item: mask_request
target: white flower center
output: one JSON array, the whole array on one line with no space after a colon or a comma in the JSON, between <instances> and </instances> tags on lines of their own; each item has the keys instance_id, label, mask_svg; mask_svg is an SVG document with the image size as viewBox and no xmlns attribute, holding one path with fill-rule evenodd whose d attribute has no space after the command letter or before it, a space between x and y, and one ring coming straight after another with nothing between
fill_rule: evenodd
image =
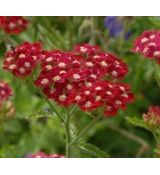
<instances>
[{"instance_id":1,"label":"white flower center","mask_svg":"<svg viewBox=\"0 0 160 175\"><path fill-rule=\"evenodd\" d=\"M101 99L101 96L96 96L95 100L98 101L102 100Z\"/></svg>"},{"instance_id":2,"label":"white flower center","mask_svg":"<svg viewBox=\"0 0 160 175\"><path fill-rule=\"evenodd\" d=\"M53 58L51 57L49 57L45 60L48 62L52 62L53 60Z\"/></svg>"},{"instance_id":3,"label":"white flower center","mask_svg":"<svg viewBox=\"0 0 160 175\"><path fill-rule=\"evenodd\" d=\"M146 47L143 49L143 53L146 53L149 49L150 48Z\"/></svg>"},{"instance_id":4,"label":"white flower center","mask_svg":"<svg viewBox=\"0 0 160 175\"><path fill-rule=\"evenodd\" d=\"M96 55L92 57L95 59L100 58L100 56Z\"/></svg>"},{"instance_id":5,"label":"white flower center","mask_svg":"<svg viewBox=\"0 0 160 175\"><path fill-rule=\"evenodd\" d=\"M98 78L97 77L95 74L91 74L90 77L92 77L94 79Z\"/></svg>"},{"instance_id":6,"label":"white flower center","mask_svg":"<svg viewBox=\"0 0 160 175\"><path fill-rule=\"evenodd\" d=\"M81 45L80 50L81 52L85 53L87 50L87 48L86 48L82 46Z\"/></svg>"},{"instance_id":7,"label":"white flower center","mask_svg":"<svg viewBox=\"0 0 160 175\"><path fill-rule=\"evenodd\" d=\"M64 95L60 95L59 98L60 101L65 101L67 97L65 96L67 95L62 94Z\"/></svg>"},{"instance_id":8,"label":"white flower center","mask_svg":"<svg viewBox=\"0 0 160 175\"><path fill-rule=\"evenodd\" d=\"M97 91L101 90L103 89L99 86L94 89Z\"/></svg>"},{"instance_id":9,"label":"white flower center","mask_svg":"<svg viewBox=\"0 0 160 175\"><path fill-rule=\"evenodd\" d=\"M155 51L154 54L154 56L160 56L160 51Z\"/></svg>"},{"instance_id":10,"label":"white flower center","mask_svg":"<svg viewBox=\"0 0 160 175\"><path fill-rule=\"evenodd\" d=\"M147 45L149 46L155 46L157 45L153 42L152 42Z\"/></svg>"},{"instance_id":11,"label":"white flower center","mask_svg":"<svg viewBox=\"0 0 160 175\"><path fill-rule=\"evenodd\" d=\"M30 66L32 65L28 62L25 62L24 65L26 68L32 67Z\"/></svg>"},{"instance_id":12,"label":"white flower center","mask_svg":"<svg viewBox=\"0 0 160 175\"><path fill-rule=\"evenodd\" d=\"M73 74L73 78L76 79L80 79L80 75L78 74Z\"/></svg>"},{"instance_id":13,"label":"white flower center","mask_svg":"<svg viewBox=\"0 0 160 175\"><path fill-rule=\"evenodd\" d=\"M93 63L91 62L86 62L87 67L93 67Z\"/></svg>"},{"instance_id":14,"label":"white flower center","mask_svg":"<svg viewBox=\"0 0 160 175\"><path fill-rule=\"evenodd\" d=\"M128 98L128 95L126 93L122 93L124 94L120 95L126 98Z\"/></svg>"},{"instance_id":15,"label":"white flower center","mask_svg":"<svg viewBox=\"0 0 160 175\"><path fill-rule=\"evenodd\" d=\"M17 65L13 64L9 66L9 69L12 70L16 68L16 66Z\"/></svg>"},{"instance_id":16,"label":"white flower center","mask_svg":"<svg viewBox=\"0 0 160 175\"><path fill-rule=\"evenodd\" d=\"M25 54L21 54L20 53L19 58L25 58Z\"/></svg>"},{"instance_id":17,"label":"white flower center","mask_svg":"<svg viewBox=\"0 0 160 175\"><path fill-rule=\"evenodd\" d=\"M105 67L109 65L104 61L102 61L101 64L101 66Z\"/></svg>"},{"instance_id":18,"label":"white flower center","mask_svg":"<svg viewBox=\"0 0 160 175\"><path fill-rule=\"evenodd\" d=\"M47 79L42 79L41 84L44 85L48 84L49 82L49 80Z\"/></svg>"},{"instance_id":19,"label":"white flower center","mask_svg":"<svg viewBox=\"0 0 160 175\"><path fill-rule=\"evenodd\" d=\"M52 68L52 66L51 65L47 65L44 67L48 70L51 70Z\"/></svg>"},{"instance_id":20,"label":"white flower center","mask_svg":"<svg viewBox=\"0 0 160 175\"><path fill-rule=\"evenodd\" d=\"M117 77L118 74L115 70L110 73L115 77Z\"/></svg>"},{"instance_id":21,"label":"white flower center","mask_svg":"<svg viewBox=\"0 0 160 175\"><path fill-rule=\"evenodd\" d=\"M20 73L23 73L21 74L25 73L25 71L24 67L22 67L19 69Z\"/></svg>"},{"instance_id":22,"label":"white flower center","mask_svg":"<svg viewBox=\"0 0 160 175\"><path fill-rule=\"evenodd\" d=\"M76 60L72 62L75 64L75 63L79 64L79 61Z\"/></svg>"},{"instance_id":23,"label":"white flower center","mask_svg":"<svg viewBox=\"0 0 160 175\"><path fill-rule=\"evenodd\" d=\"M84 92L84 94L89 95L90 93L90 91L88 90Z\"/></svg>"},{"instance_id":24,"label":"white flower center","mask_svg":"<svg viewBox=\"0 0 160 175\"><path fill-rule=\"evenodd\" d=\"M63 62L60 62L58 65L58 67L63 68L67 67L65 66L67 65Z\"/></svg>"},{"instance_id":25,"label":"white flower center","mask_svg":"<svg viewBox=\"0 0 160 175\"><path fill-rule=\"evenodd\" d=\"M15 28L16 26L16 24L15 24L11 22L10 24L9 22L9 27L11 30Z\"/></svg>"},{"instance_id":26,"label":"white flower center","mask_svg":"<svg viewBox=\"0 0 160 175\"><path fill-rule=\"evenodd\" d=\"M67 72L63 70L58 73L63 74Z\"/></svg>"},{"instance_id":27,"label":"white flower center","mask_svg":"<svg viewBox=\"0 0 160 175\"><path fill-rule=\"evenodd\" d=\"M153 35L152 35L148 38L153 39L155 38L155 37L154 33Z\"/></svg>"},{"instance_id":28,"label":"white flower center","mask_svg":"<svg viewBox=\"0 0 160 175\"><path fill-rule=\"evenodd\" d=\"M114 102L118 105L121 105L123 103L119 100L117 100Z\"/></svg>"},{"instance_id":29,"label":"white flower center","mask_svg":"<svg viewBox=\"0 0 160 175\"><path fill-rule=\"evenodd\" d=\"M142 38L141 41L142 44L147 42L148 40L148 38L144 37L146 38Z\"/></svg>"},{"instance_id":30,"label":"white flower center","mask_svg":"<svg viewBox=\"0 0 160 175\"><path fill-rule=\"evenodd\" d=\"M58 81L62 78L58 75L54 77L53 78L54 81Z\"/></svg>"},{"instance_id":31,"label":"white flower center","mask_svg":"<svg viewBox=\"0 0 160 175\"><path fill-rule=\"evenodd\" d=\"M72 88L73 88L71 84L69 84L66 86L68 90L72 90Z\"/></svg>"},{"instance_id":32,"label":"white flower center","mask_svg":"<svg viewBox=\"0 0 160 175\"><path fill-rule=\"evenodd\" d=\"M76 101L77 99L77 101L81 99L81 96L77 95L75 98Z\"/></svg>"},{"instance_id":33,"label":"white flower center","mask_svg":"<svg viewBox=\"0 0 160 175\"><path fill-rule=\"evenodd\" d=\"M15 58L11 57L9 57L5 59L9 62L13 60Z\"/></svg>"},{"instance_id":34,"label":"white flower center","mask_svg":"<svg viewBox=\"0 0 160 175\"><path fill-rule=\"evenodd\" d=\"M1 95L4 95L5 93L5 91L3 89L1 92Z\"/></svg>"},{"instance_id":35,"label":"white flower center","mask_svg":"<svg viewBox=\"0 0 160 175\"><path fill-rule=\"evenodd\" d=\"M120 89L123 91L125 91L125 88L122 86L120 86Z\"/></svg>"},{"instance_id":36,"label":"white flower center","mask_svg":"<svg viewBox=\"0 0 160 175\"><path fill-rule=\"evenodd\" d=\"M91 82L87 82L85 83L87 87L91 87L92 85L92 83Z\"/></svg>"},{"instance_id":37,"label":"white flower center","mask_svg":"<svg viewBox=\"0 0 160 175\"><path fill-rule=\"evenodd\" d=\"M107 95L111 95L113 93L111 91L107 91L106 93Z\"/></svg>"},{"instance_id":38,"label":"white flower center","mask_svg":"<svg viewBox=\"0 0 160 175\"><path fill-rule=\"evenodd\" d=\"M85 106L86 108L91 107L92 103L89 101L85 103Z\"/></svg>"}]
</instances>

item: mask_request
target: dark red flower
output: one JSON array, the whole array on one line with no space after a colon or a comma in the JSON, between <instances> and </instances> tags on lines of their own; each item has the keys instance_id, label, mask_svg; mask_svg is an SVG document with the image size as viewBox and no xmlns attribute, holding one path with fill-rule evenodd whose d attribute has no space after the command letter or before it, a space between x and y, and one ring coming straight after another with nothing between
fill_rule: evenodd
<instances>
[{"instance_id":1,"label":"dark red flower","mask_svg":"<svg viewBox=\"0 0 160 175\"><path fill-rule=\"evenodd\" d=\"M24 17L18 16L3 16L1 17L0 18L0 28L2 28L6 33L13 34L18 34L24 31L26 28L28 24L28 22Z\"/></svg>"},{"instance_id":2,"label":"dark red flower","mask_svg":"<svg viewBox=\"0 0 160 175\"><path fill-rule=\"evenodd\" d=\"M160 64L160 31L149 30L150 31L144 31L139 37L138 36L134 42L134 47L133 50L132 48L133 52L139 53L146 57L152 59L156 59Z\"/></svg>"},{"instance_id":3,"label":"dark red flower","mask_svg":"<svg viewBox=\"0 0 160 175\"><path fill-rule=\"evenodd\" d=\"M18 46L14 49L11 50L6 53L4 62L3 63L3 69L4 69L10 72L16 76L21 77L25 77L31 74L36 66L40 58L41 52L41 44L39 43L32 43L26 42Z\"/></svg>"},{"instance_id":4,"label":"dark red flower","mask_svg":"<svg viewBox=\"0 0 160 175\"><path fill-rule=\"evenodd\" d=\"M9 87L8 83L4 82L5 81L0 80L0 108L2 104L7 100L8 100L8 99L12 94L12 89Z\"/></svg>"},{"instance_id":5,"label":"dark red flower","mask_svg":"<svg viewBox=\"0 0 160 175\"><path fill-rule=\"evenodd\" d=\"M75 46L73 52L75 52L77 54L83 55L90 56L94 54L95 54L100 51L100 47L96 45L94 46L91 45L86 43L82 43L84 44L79 44Z\"/></svg>"},{"instance_id":6,"label":"dark red flower","mask_svg":"<svg viewBox=\"0 0 160 175\"><path fill-rule=\"evenodd\" d=\"M160 106L153 106L149 107L147 114L143 114L143 118L144 120L150 128L155 128L160 126Z\"/></svg>"},{"instance_id":7,"label":"dark red flower","mask_svg":"<svg viewBox=\"0 0 160 175\"><path fill-rule=\"evenodd\" d=\"M113 83L121 79L127 74L128 70L127 65L119 58L114 54L101 51L98 46L92 46L88 44L77 45L73 51L69 52L65 52L56 50L52 51L42 51L40 43L29 43L27 42L6 53L6 57L4 61L3 68L11 72L16 76L22 78L27 76L31 74L36 67L38 62L40 65L40 71L38 77L35 81L35 85L41 88L47 97L47 98L52 99L62 106L67 106L75 104L79 106L82 110L87 111L92 111L102 106L105 110L104 115L111 115L116 114L119 109L125 109L127 103L132 101L134 95L130 92L130 88L128 85L121 83Z\"/></svg>"},{"instance_id":8,"label":"dark red flower","mask_svg":"<svg viewBox=\"0 0 160 175\"><path fill-rule=\"evenodd\" d=\"M118 109L125 109L127 103L133 101L133 95L130 91L130 87L128 85L120 83L113 83L109 81L116 80L123 78L127 74L128 70L127 65L119 58L115 55L110 53L102 52L98 46L92 46L88 44L83 44L81 45L77 45L74 50L70 52L54 51L44 51L41 57L41 71L38 77L35 82L36 86L41 87L43 91L49 99L53 99L61 105L68 106L72 104L76 104L84 111L92 111L99 107L104 107L105 109L104 115L112 115L117 113Z\"/></svg>"},{"instance_id":9,"label":"dark red flower","mask_svg":"<svg viewBox=\"0 0 160 175\"><path fill-rule=\"evenodd\" d=\"M64 158L64 156L62 155L55 154L51 154L49 155L45 153L42 151L38 151L37 153L33 154L31 154L27 155L27 158Z\"/></svg>"}]
</instances>

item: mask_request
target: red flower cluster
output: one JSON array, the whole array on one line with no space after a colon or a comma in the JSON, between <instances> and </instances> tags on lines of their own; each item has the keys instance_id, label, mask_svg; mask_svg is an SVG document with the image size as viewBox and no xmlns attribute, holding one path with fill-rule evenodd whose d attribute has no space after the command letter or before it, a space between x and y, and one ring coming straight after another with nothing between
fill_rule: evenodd
<instances>
[{"instance_id":1,"label":"red flower cluster","mask_svg":"<svg viewBox=\"0 0 160 175\"><path fill-rule=\"evenodd\" d=\"M26 42L18 46L14 49L11 50L6 53L5 59L3 64L3 68L8 71L13 73L16 76L20 77L24 77L30 75L35 67L36 67L37 63L39 60L40 59L41 45L40 43L30 43Z\"/></svg>"},{"instance_id":2,"label":"red flower cluster","mask_svg":"<svg viewBox=\"0 0 160 175\"><path fill-rule=\"evenodd\" d=\"M133 51L139 53L141 53L143 56L153 59L155 58L160 64L160 31L146 31L142 33L134 42L134 46Z\"/></svg>"},{"instance_id":3,"label":"red flower cluster","mask_svg":"<svg viewBox=\"0 0 160 175\"><path fill-rule=\"evenodd\" d=\"M8 84L3 81L0 80L0 108L2 104L7 100L8 100L8 98L12 95L12 91Z\"/></svg>"},{"instance_id":4,"label":"red flower cluster","mask_svg":"<svg viewBox=\"0 0 160 175\"><path fill-rule=\"evenodd\" d=\"M64 158L64 156L63 155L53 154L49 155L45 153L42 151L38 151L37 153L33 154L31 154L27 155L27 158Z\"/></svg>"},{"instance_id":5,"label":"red flower cluster","mask_svg":"<svg viewBox=\"0 0 160 175\"><path fill-rule=\"evenodd\" d=\"M117 114L118 109L124 109L127 103L133 101L133 96L128 85L121 83L117 83L117 80L121 79L128 73L127 65L120 59L115 55L110 53L102 52L98 46L92 46L88 44L83 44L75 46L74 50L70 52L64 52L56 50L52 51L42 51L39 43L25 43L12 50L7 52L5 61L4 62L3 68L11 72L16 76L20 77L24 77L30 75L33 71L37 64L40 63L40 67L41 69L38 77L35 81L35 85L41 88L46 95L49 99L53 99L61 105L67 106L72 105L78 105L82 110L86 111L90 111L94 110L99 107L103 107L105 116ZM115 82L111 82L112 79Z\"/></svg>"},{"instance_id":6,"label":"red flower cluster","mask_svg":"<svg viewBox=\"0 0 160 175\"><path fill-rule=\"evenodd\" d=\"M149 106L148 113L147 114L143 114L143 118L146 123L147 123L149 127L159 127L160 125L160 106L151 106L150 108Z\"/></svg>"},{"instance_id":7,"label":"red flower cluster","mask_svg":"<svg viewBox=\"0 0 160 175\"><path fill-rule=\"evenodd\" d=\"M1 16L0 19L0 28L2 28L6 33L13 34L18 34L22 32L26 29L28 22L26 19L20 16Z\"/></svg>"},{"instance_id":8,"label":"red flower cluster","mask_svg":"<svg viewBox=\"0 0 160 175\"><path fill-rule=\"evenodd\" d=\"M99 107L104 107L105 109L104 114L107 116L116 114L118 109L124 109L127 103L132 101L133 96L128 85L120 83L112 83L106 80L119 79L123 78L128 71L126 64L115 55L110 53L102 52L98 46L93 46L86 44L82 45L77 45L74 50L70 52L52 51L48 51L44 52L41 61L41 71L39 76L35 82L36 86L41 87L48 98L54 100L60 104L66 106L73 104L78 105L82 110L86 111L90 111L94 110Z\"/></svg>"}]
</instances>

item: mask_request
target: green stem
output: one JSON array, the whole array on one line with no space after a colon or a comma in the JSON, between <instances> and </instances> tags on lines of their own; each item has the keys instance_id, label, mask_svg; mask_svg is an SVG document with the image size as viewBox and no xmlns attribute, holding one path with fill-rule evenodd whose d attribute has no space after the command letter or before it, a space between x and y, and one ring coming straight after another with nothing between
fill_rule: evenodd
<instances>
[{"instance_id":1,"label":"green stem","mask_svg":"<svg viewBox=\"0 0 160 175\"><path fill-rule=\"evenodd\" d=\"M70 116L72 116L75 111L76 111L77 107L76 105L74 106L73 107L70 113Z\"/></svg>"},{"instance_id":2,"label":"green stem","mask_svg":"<svg viewBox=\"0 0 160 175\"><path fill-rule=\"evenodd\" d=\"M139 89L139 85L142 83L139 83L140 79L138 78L140 77L142 72L143 72L143 67L144 59L140 57L139 61L136 66L136 69L134 70L136 70L134 74L133 81L133 88L132 88L136 93Z\"/></svg>"},{"instance_id":3,"label":"green stem","mask_svg":"<svg viewBox=\"0 0 160 175\"><path fill-rule=\"evenodd\" d=\"M70 115L68 110L66 107L66 112L67 114L64 127L65 127L66 142L66 157L69 157L67 158L71 157L71 150L70 143L71 139L70 130Z\"/></svg>"},{"instance_id":4,"label":"green stem","mask_svg":"<svg viewBox=\"0 0 160 175\"><path fill-rule=\"evenodd\" d=\"M38 90L40 94L45 100L53 110L59 118L61 121L62 122L64 123L64 120L56 109L56 107L50 102L46 96L41 90L41 89L38 88Z\"/></svg>"},{"instance_id":5,"label":"green stem","mask_svg":"<svg viewBox=\"0 0 160 175\"><path fill-rule=\"evenodd\" d=\"M93 118L93 119L81 132L71 143L70 145L72 145L78 141L90 128L96 124L96 122L102 117L97 117ZM92 115L92 117L93 117L93 116Z\"/></svg>"},{"instance_id":6,"label":"green stem","mask_svg":"<svg viewBox=\"0 0 160 175\"><path fill-rule=\"evenodd\" d=\"M46 96L41 90L40 88L34 88L34 87L33 83L29 80L26 80L26 82L31 86L29 87L33 87L34 91L38 91L42 98L44 98L44 99L49 105L56 114L62 123L64 123L64 120L59 113L54 105L50 102Z\"/></svg>"}]
</instances>

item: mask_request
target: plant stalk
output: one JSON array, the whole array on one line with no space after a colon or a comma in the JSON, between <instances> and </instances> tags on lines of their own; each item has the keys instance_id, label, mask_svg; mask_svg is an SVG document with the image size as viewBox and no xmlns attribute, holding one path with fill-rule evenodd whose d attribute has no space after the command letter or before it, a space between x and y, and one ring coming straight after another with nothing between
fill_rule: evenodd
<instances>
[{"instance_id":1,"label":"plant stalk","mask_svg":"<svg viewBox=\"0 0 160 175\"><path fill-rule=\"evenodd\" d=\"M66 157L69 158L71 157L71 148L70 144L71 140L70 129L70 115L68 110L66 107L66 114L67 112L65 123L64 125L66 138Z\"/></svg>"},{"instance_id":2,"label":"plant stalk","mask_svg":"<svg viewBox=\"0 0 160 175\"><path fill-rule=\"evenodd\" d=\"M71 143L70 145L72 145L78 141L90 128L96 124L96 122L102 117L97 117L93 118L93 119L81 132Z\"/></svg>"}]
</instances>

